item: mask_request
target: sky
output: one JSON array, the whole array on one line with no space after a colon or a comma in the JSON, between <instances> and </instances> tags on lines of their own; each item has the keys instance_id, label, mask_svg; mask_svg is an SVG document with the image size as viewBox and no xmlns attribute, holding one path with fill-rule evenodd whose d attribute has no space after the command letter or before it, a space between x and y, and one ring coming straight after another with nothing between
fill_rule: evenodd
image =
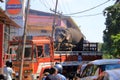
<instances>
[{"instance_id":1,"label":"sky","mask_svg":"<svg viewBox=\"0 0 120 80\"><path fill-rule=\"evenodd\" d=\"M63 15L67 16L71 16L74 21L79 27L81 31L84 35L86 39L87 40L91 42L103 42L103 31L105 28L105 16L102 15L103 11L105 8L110 6L114 4L115 2L115 0L62 0L58 0L57 12L61 13ZM30 8L33 9L45 12L49 12L53 13L54 12L50 11L55 9L55 6L56 0L30 0ZM4 10L5 9L5 5L4 3L0 3L0 8L1 6ZM79 14L74 14L72 13L77 13L80 12ZM69 14L73 14L74 15L69 15ZM89 16L89 15L93 15L94 16ZM105 2L107 3L103 4ZM98 14L100 15L95 15ZM107 2L105 1L109 1ZM102 4L104 5L101 5ZM99 5L101 6L98 6Z\"/></svg>"}]
</instances>

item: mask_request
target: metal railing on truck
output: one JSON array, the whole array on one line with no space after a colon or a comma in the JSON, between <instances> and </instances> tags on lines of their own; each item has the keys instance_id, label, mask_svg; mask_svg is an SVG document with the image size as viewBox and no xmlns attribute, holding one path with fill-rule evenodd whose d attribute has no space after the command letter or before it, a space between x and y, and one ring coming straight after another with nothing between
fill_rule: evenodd
<instances>
[{"instance_id":1,"label":"metal railing on truck","mask_svg":"<svg viewBox=\"0 0 120 80\"><path fill-rule=\"evenodd\" d=\"M54 51L54 54L58 54L65 55L65 54L70 55L78 55L80 53L83 55L102 55L102 52L100 51Z\"/></svg>"},{"instance_id":2,"label":"metal railing on truck","mask_svg":"<svg viewBox=\"0 0 120 80\"><path fill-rule=\"evenodd\" d=\"M78 61L78 57L79 53L81 53L82 61L90 61L98 59L102 59L102 52L98 51L54 51L54 56L55 54L54 59L54 60L62 62L60 61Z\"/></svg>"}]
</instances>

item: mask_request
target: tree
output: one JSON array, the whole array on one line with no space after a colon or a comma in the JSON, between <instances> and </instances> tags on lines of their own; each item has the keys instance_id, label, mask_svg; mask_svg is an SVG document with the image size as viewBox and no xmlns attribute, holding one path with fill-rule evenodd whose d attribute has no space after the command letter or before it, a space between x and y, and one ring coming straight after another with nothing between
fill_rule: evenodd
<instances>
[{"instance_id":1,"label":"tree","mask_svg":"<svg viewBox=\"0 0 120 80\"><path fill-rule=\"evenodd\" d=\"M113 42L112 49L113 47L114 56L119 57L120 55L120 33L116 35L112 35L111 37Z\"/></svg>"},{"instance_id":2,"label":"tree","mask_svg":"<svg viewBox=\"0 0 120 80\"><path fill-rule=\"evenodd\" d=\"M114 4L113 6L107 7L104 11L104 16L106 16L106 23L105 21L106 28L103 32L104 36L103 34L103 41L104 41L102 49L103 47L104 51L116 57L119 55L120 51L119 45L120 43L120 4Z\"/></svg>"}]
</instances>

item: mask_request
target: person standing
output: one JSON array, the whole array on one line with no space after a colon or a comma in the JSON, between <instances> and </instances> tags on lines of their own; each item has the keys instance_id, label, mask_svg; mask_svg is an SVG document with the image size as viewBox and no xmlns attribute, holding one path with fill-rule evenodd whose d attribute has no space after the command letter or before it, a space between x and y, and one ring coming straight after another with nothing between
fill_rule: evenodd
<instances>
[{"instance_id":1,"label":"person standing","mask_svg":"<svg viewBox=\"0 0 120 80\"><path fill-rule=\"evenodd\" d=\"M57 80L67 80L65 76L61 74L63 73L62 72L63 68L61 64L58 63L53 67L57 68L58 72L56 76L57 78Z\"/></svg>"},{"instance_id":2,"label":"person standing","mask_svg":"<svg viewBox=\"0 0 120 80\"><path fill-rule=\"evenodd\" d=\"M76 77L80 77L81 73L82 64L78 66L76 73Z\"/></svg>"},{"instance_id":3,"label":"person standing","mask_svg":"<svg viewBox=\"0 0 120 80\"><path fill-rule=\"evenodd\" d=\"M50 70L50 74L43 80L58 80L56 76L58 71L57 70L55 67L52 67Z\"/></svg>"},{"instance_id":4,"label":"person standing","mask_svg":"<svg viewBox=\"0 0 120 80\"><path fill-rule=\"evenodd\" d=\"M49 72L45 72L43 75L42 80L45 80L46 78L49 74Z\"/></svg>"},{"instance_id":5,"label":"person standing","mask_svg":"<svg viewBox=\"0 0 120 80\"><path fill-rule=\"evenodd\" d=\"M12 67L11 62L10 61L6 61L6 66L5 66L3 71L6 78L6 80L12 80L12 74L16 74L15 73L11 67Z\"/></svg>"},{"instance_id":6,"label":"person standing","mask_svg":"<svg viewBox=\"0 0 120 80\"><path fill-rule=\"evenodd\" d=\"M82 53L78 53L78 61L81 62L82 60Z\"/></svg>"}]
</instances>

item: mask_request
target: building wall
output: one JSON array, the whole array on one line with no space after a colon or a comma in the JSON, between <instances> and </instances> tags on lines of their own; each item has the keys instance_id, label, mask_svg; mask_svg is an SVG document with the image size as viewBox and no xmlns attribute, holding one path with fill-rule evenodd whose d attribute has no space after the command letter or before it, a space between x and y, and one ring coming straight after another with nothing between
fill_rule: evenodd
<instances>
[{"instance_id":1,"label":"building wall","mask_svg":"<svg viewBox=\"0 0 120 80\"><path fill-rule=\"evenodd\" d=\"M34 36L35 35L39 36L37 35L51 35L52 31L53 19L54 19L53 16L43 16L30 14L28 17L28 25L27 27L28 35ZM59 18L56 18L56 26L67 27L64 21Z\"/></svg>"},{"instance_id":2,"label":"building wall","mask_svg":"<svg viewBox=\"0 0 120 80\"><path fill-rule=\"evenodd\" d=\"M3 24L0 23L0 69L3 67ZM2 70L0 70L0 72L2 72Z\"/></svg>"}]
</instances>

